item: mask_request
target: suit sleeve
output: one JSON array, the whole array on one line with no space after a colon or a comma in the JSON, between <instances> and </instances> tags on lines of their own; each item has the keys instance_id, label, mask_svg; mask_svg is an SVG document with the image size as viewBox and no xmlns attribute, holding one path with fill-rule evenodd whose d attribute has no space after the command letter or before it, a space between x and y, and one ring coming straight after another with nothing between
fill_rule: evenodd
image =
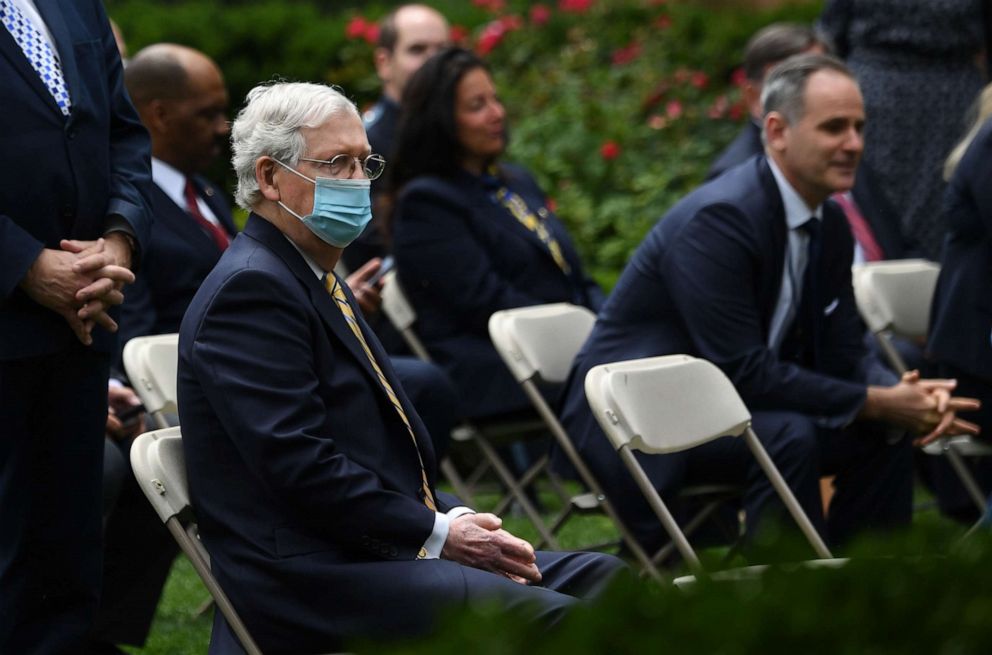
<instances>
[{"instance_id":1,"label":"suit sleeve","mask_svg":"<svg viewBox=\"0 0 992 655\"><path fill-rule=\"evenodd\" d=\"M980 231L987 237L992 234L992 171L992 123L988 123L979 133L959 164L960 176L963 180L968 192L974 202L975 213L980 221Z\"/></svg>"},{"instance_id":2,"label":"suit sleeve","mask_svg":"<svg viewBox=\"0 0 992 655\"><path fill-rule=\"evenodd\" d=\"M101 19L106 28L101 36L108 77L106 81L110 102L110 172L111 178L109 203L105 214L119 216L125 220L132 230L140 251L134 253L133 268L137 269L142 249L147 246L152 218L150 212L149 187L151 183L150 162L150 142L148 134L141 122L124 87L123 68L114 38L105 14Z\"/></svg>"},{"instance_id":3,"label":"suit sleeve","mask_svg":"<svg viewBox=\"0 0 992 655\"><path fill-rule=\"evenodd\" d=\"M314 347L315 332L324 329L307 299L271 275L246 270L230 278L216 294L195 333L190 362L208 400L248 468L277 497L295 519L327 534L334 541L360 550L370 539L395 545L400 558L414 558L434 527L435 513L413 497L385 488L377 474L349 458L337 446L337 436L325 428L328 415L334 416L319 394L320 376L332 375L334 371L316 370Z\"/></svg>"},{"instance_id":4,"label":"suit sleeve","mask_svg":"<svg viewBox=\"0 0 992 655\"><path fill-rule=\"evenodd\" d=\"M718 365L728 376L750 409L792 410L813 416L823 427L840 427L851 421L864 403L866 390L864 385L815 372L778 358L768 347L758 308L762 305L756 290L762 264L753 243L749 221L732 207L718 205L705 208L686 224L662 259L661 266L670 293L700 355Z\"/></svg>"},{"instance_id":5,"label":"suit sleeve","mask_svg":"<svg viewBox=\"0 0 992 655\"><path fill-rule=\"evenodd\" d=\"M490 316L498 310L541 304L542 300L513 285L498 274L489 253L479 241L469 226L467 215L471 209L433 189L414 188L404 194L397 208L397 217L395 221L394 248L398 271L404 280L428 283L433 295L444 299L447 306L474 329L485 330Z\"/></svg>"}]
</instances>

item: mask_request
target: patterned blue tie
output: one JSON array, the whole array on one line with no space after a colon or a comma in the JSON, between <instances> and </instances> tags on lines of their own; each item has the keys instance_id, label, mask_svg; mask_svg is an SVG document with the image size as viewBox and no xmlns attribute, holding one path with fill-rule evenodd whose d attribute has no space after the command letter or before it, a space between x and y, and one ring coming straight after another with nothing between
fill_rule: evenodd
<instances>
[{"instance_id":1,"label":"patterned blue tie","mask_svg":"<svg viewBox=\"0 0 992 655\"><path fill-rule=\"evenodd\" d=\"M59 107L63 115L68 116L71 108L71 101L57 54L36 25L26 18L19 8L9 0L0 0L0 19L24 53L31 65L43 81Z\"/></svg>"}]
</instances>

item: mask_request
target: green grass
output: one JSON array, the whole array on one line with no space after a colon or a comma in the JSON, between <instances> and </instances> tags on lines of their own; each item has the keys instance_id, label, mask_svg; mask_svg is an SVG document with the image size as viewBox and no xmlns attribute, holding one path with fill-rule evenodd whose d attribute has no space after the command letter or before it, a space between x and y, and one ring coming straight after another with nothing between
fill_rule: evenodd
<instances>
[{"instance_id":1,"label":"green grass","mask_svg":"<svg viewBox=\"0 0 992 655\"><path fill-rule=\"evenodd\" d=\"M212 609L198 615L198 611L210 597L189 562L182 556L175 562L156 615L149 639L144 648L128 648L128 652L147 655L180 655L206 653L209 641L212 619ZM599 543L617 539L617 534L607 517L596 515L575 516L558 535L565 549L576 549L591 543ZM942 517L931 507L915 513L913 533L932 535L926 543L927 550L932 548L934 554L944 552L964 530ZM538 537L536 531L526 518L512 515L504 515L504 527L521 537L533 541ZM545 518L550 518L559 507L557 496L548 490L543 490L540 495L541 502L547 510ZM478 507L484 510L490 508L496 500L493 494L481 494L476 498ZM716 562L725 553L725 549L712 549L701 554L705 562ZM920 487L916 495L917 506L924 505L931 497Z\"/></svg>"}]
</instances>

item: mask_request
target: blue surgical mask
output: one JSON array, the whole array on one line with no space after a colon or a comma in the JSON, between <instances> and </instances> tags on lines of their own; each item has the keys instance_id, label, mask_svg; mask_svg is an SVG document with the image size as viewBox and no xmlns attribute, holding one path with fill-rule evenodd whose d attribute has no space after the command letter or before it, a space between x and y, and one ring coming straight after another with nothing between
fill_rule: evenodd
<instances>
[{"instance_id":1,"label":"blue surgical mask","mask_svg":"<svg viewBox=\"0 0 992 655\"><path fill-rule=\"evenodd\" d=\"M372 218L370 191L370 179L342 179L319 177L312 179L279 161L274 160L286 169L315 185L313 208L312 212L306 216L301 216L280 201L276 201L282 208L302 221L318 238L335 247L345 248L360 235Z\"/></svg>"}]
</instances>

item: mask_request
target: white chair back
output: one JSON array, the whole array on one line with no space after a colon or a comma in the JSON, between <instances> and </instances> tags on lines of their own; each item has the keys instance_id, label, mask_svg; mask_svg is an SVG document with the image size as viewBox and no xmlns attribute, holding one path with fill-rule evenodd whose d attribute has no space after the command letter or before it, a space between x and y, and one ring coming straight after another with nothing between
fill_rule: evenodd
<instances>
[{"instance_id":1,"label":"white chair back","mask_svg":"<svg viewBox=\"0 0 992 655\"><path fill-rule=\"evenodd\" d=\"M911 259L867 263L852 267L852 278L856 302L860 313L871 331L877 333L884 330L890 330L900 336L908 338L921 338L927 335L931 303L940 269L938 264L922 259Z\"/></svg>"},{"instance_id":2,"label":"white chair back","mask_svg":"<svg viewBox=\"0 0 992 655\"><path fill-rule=\"evenodd\" d=\"M178 334L167 334L132 338L125 346L123 352L123 364L133 387L149 413L177 412Z\"/></svg>"},{"instance_id":3,"label":"white chair back","mask_svg":"<svg viewBox=\"0 0 992 655\"><path fill-rule=\"evenodd\" d=\"M134 440L130 450L132 468L139 485L163 522L167 522L170 518L179 514L190 505L186 472L180 429L179 427L171 427L142 434Z\"/></svg>"},{"instance_id":4,"label":"white chair back","mask_svg":"<svg viewBox=\"0 0 992 655\"><path fill-rule=\"evenodd\" d=\"M595 416L616 449L628 444L632 449L648 453L670 453L690 448L722 436L740 436L750 425L751 416L731 383L722 371L708 361L683 355L671 355L600 365L590 370L585 381L586 396Z\"/></svg>"},{"instance_id":5,"label":"white chair back","mask_svg":"<svg viewBox=\"0 0 992 655\"><path fill-rule=\"evenodd\" d=\"M401 331L412 327L416 320L416 313L401 287L396 275L396 270L391 270L383 276L383 284L381 294L383 311L394 326Z\"/></svg>"},{"instance_id":6,"label":"white chair back","mask_svg":"<svg viewBox=\"0 0 992 655\"><path fill-rule=\"evenodd\" d=\"M522 382L538 375L544 382L561 383L567 378L572 362L591 331L595 321L595 314L586 308L566 303L550 304L497 311L489 318L489 332L493 343L517 381Z\"/></svg>"}]
</instances>

